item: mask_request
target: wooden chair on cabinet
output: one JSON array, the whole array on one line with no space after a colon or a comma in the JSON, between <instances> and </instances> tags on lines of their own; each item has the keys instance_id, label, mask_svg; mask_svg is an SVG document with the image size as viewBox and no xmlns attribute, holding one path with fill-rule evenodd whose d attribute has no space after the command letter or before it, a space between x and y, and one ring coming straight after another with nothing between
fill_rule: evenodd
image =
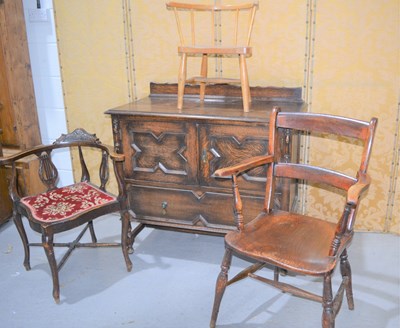
<instances>
[{"instance_id":1,"label":"wooden chair on cabinet","mask_svg":"<svg viewBox=\"0 0 400 328\"><path fill-rule=\"evenodd\" d=\"M23 243L25 253L24 264L26 270L30 270L30 246L42 246L49 262L53 281L53 297L58 304L60 297L59 277L58 273L73 250L78 247L102 247L121 246L127 269L131 272L132 266L129 256L132 246L130 216L127 209L126 200L126 192L123 177L123 169L124 155L115 153L107 146L101 143L98 138L82 129L77 129L69 134L63 135L50 145L41 145L5 158L0 159L0 164L11 168L11 177L9 187L9 191L13 204L13 219ZM28 156L36 156L39 160L39 176L48 190L44 193L22 197L19 193L17 185L18 174L16 162ZM61 148L68 148L78 153L81 169L81 181L72 185L61 187L56 186L58 179L58 171L51 157L53 151ZM98 243L92 221L101 216L118 211L121 213L122 226L121 243ZM84 159L84 154L91 151L98 156L100 165L99 174L100 186L91 183L89 172ZM86 226L72 243L54 243L54 234L72 229L82 225ZM109 157L112 161L119 191L118 197L106 191L106 184L109 178ZM26 217L31 228L42 235L42 243L29 243L21 217ZM62 259L57 262L54 252L56 246L69 247ZM91 236L91 243L81 243L80 240L88 228Z\"/></svg>"},{"instance_id":2,"label":"wooden chair on cabinet","mask_svg":"<svg viewBox=\"0 0 400 328\"><path fill-rule=\"evenodd\" d=\"M370 179L367 172L375 130L377 125L377 119L373 118L368 122L330 115L306 113L287 113L274 109L270 122L268 155L253 158L234 166L217 170L214 175L219 177L232 176L234 200L234 212L238 230L227 233L225 237L225 252L216 286L216 291L210 327L215 327L221 300L227 286L246 277L250 277L278 288L287 293L322 303L323 308L322 321L322 328L334 328L335 318L340 309L344 293L346 293L349 310L354 308L351 271L347 251L354 233L353 229L360 197L370 184ZM361 160L354 176L342 173L336 170L310 165L284 162L278 154L279 144L278 134L284 131L286 136L288 131L306 131L314 135L327 137L336 136L334 142L345 143L355 139L356 146L362 144ZM315 188L327 188L331 191L335 190L344 197L342 214L336 219L331 217L328 221L310 216L273 209L273 204L276 179L295 179L311 182ZM247 224L243 224L242 205L237 183L237 176L248 170L261 165L267 165L267 178L264 208L258 216ZM323 277L322 297L278 280L280 269L299 274ZM233 253L254 261L252 265L229 280L228 273ZM335 296L332 291L331 278L335 268L339 262L342 281ZM267 265L275 267L274 278L270 279L255 273ZM332 163L335 162L336 153L332 151ZM325 163L330 162L324 157Z\"/></svg>"},{"instance_id":3,"label":"wooden chair on cabinet","mask_svg":"<svg viewBox=\"0 0 400 328\"><path fill-rule=\"evenodd\" d=\"M187 83L196 84L200 84L200 100L204 101L206 84L237 84L241 85L244 112L248 112L250 107L251 99L248 75L246 63L246 58L252 56L252 49L250 46L251 35L256 11L258 8L258 2L250 3L213 5L172 2L167 2L167 9L174 11L177 24L180 41L178 52L181 57L178 79L178 101L177 108L182 110L185 85ZM235 57L239 58L239 64L240 78L212 77L208 77L208 61L209 57ZM201 57L201 67L199 76L187 79L187 59L189 56L194 57ZM230 36L225 38L225 34L221 38L220 31L223 27L227 28L223 30ZM241 30L241 26L247 27ZM206 24L208 17L209 25Z\"/></svg>"}]
</instances>

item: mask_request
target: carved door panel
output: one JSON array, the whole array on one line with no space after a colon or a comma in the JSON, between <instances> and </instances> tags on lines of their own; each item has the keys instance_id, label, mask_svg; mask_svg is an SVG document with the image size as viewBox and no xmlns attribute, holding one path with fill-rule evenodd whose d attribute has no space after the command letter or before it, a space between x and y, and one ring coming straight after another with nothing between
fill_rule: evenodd
<instances>
[{"instance_id":1,"label":"carved door panel","mask_svg":"<svg viewBox=\"0 0 400 328\"><path fill-rule=\"evenodd\" d=\"M123 138L122 145L122 151L126 155L125 172L127 178L137 180L190 185L197 184L197 143L195 126L186 122L181 122L149 120L125 120L121 122L122 130L127 136Z\"/></svg>"},{"instance_id":2,"label":"carved door panel","mask_svg":"<svg viewBox=\"0 0 400 328\"><path fill-rule=\"evenodd\" d=\"M199 132L200 138L200 158L201 184L209 186L231 188L231 182L230 178L214 178L213 173L217 169L228 166L234 165L241 161L249 158L255 156L267 154L268 150L268 126L260 125L217 125L211 124L209 125L202 125ZM248 190L264 192L266 169L264 166L244 173L239 179L241 190Z\"/></svg>"}]
</instances>

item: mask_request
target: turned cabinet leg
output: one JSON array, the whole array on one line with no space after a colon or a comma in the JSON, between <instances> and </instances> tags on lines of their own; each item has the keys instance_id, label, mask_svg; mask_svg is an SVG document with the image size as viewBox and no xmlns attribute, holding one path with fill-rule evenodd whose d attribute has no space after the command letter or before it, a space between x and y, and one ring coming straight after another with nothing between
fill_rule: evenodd
<instances>
[{"instance_id":1,"label":"turned cabinet leg","mask_svg":"<svg viewBox=\"0 0 400 328\"><path fill-rule=\"evenodd\" d=\"M327 273L324 277L323 290L323 309L322 324L322 328L334 328L335 324L334 319L335 321L335 316L333 310L333 297L332 290L331 277L331 273Z\"/></svg>"},{"instance_id":2,"label":"turned cabinet leg","mask_svg":"<svg viewBox=\"0 0 400 328\"><path fill-rule=\"evenodd\" d=\"M352 287L352 276L350 262L349 264L347 250L344 250L340 257L340 268L341 274L343 279L347 278L346 288L345 288L348 305L349 310L354 310L354 303Z\"/></svg>"},{"instance_id":3,"label":"turned cabinet leg","mask_svg":"<svg viewBox=\"0 0 400 328\"><path fill-rule=\"evenodd\" d=\"M183 108L183 101L185 85L186 81L187 59L187 55L183 53L181 55L181 61L179 70L178 81L178 102L177 106L178 110Z\"/></svg>"},{"instance_id":4,"label":"turned cabinet leg","mask_svg":"<svg viewBox=\"0 0 400 328\"><path fill-rule=\"evenodd\" d=\"M129 254L133 253L133 242L131 225L130 220L130 216L128 212L129 211L122 211L121 214L122 227L121 238L121 243L123 254L128 272L132 271L132 263L130 259Z\"/></svg>"},{"instance_id":5,"label":"turned cabinet leg","mask_svg":"<svg viewBox=\"0 0 400 328\"><path fill-rule=\"evenodd\" d=\"M53 240L54 236L53 233L48 234L44 231L42 234L42 242L44 249L46 255L48 260L52 276L53 282L53 297L56 303L60 303L60 292L59 281L58 270L54 252Z\"/></svg>"},{"instance_id":6,"label":"turned cabinet leg","mask_svg":"<svg viewBox=\"0 0 400 328\"><path fill-rule=\"evenodd\" d=\"M218 314L222 298L227 285L228 279L228 272L231 264L232 256L232 252L230 249L226 249L224 257L221 266L221 271L217 279L214 302L211 319L210 324L210 328L214 328L215 327Z\"/></svg>"},{"instance_id":7,"label":"turned cabinet leg","mask_svg":"<svg viewBox=\"0 0 400 328\"><path fill-rule=\"evenodd\" d=\"M14 212L13 216L13 220L22 241L24 249L24 260L23 264L26 270L30 270L31 269L30 262L30 251L28 239L22 221L21 214Z\"/></svg>"}]
</instances>

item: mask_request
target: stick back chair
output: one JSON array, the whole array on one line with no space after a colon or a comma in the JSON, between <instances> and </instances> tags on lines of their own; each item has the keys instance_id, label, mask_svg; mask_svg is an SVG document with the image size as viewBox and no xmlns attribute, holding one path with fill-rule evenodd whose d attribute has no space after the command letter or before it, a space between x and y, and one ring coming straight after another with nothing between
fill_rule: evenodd
<instances>
[{"instance_id":1,"label":"stick back chair","mask_svg":"<svg viewBox=\"0 0 400 328\"><path fill-rule=\"evenodd\" d=\"M174 11L180 40L180 45L178 48L178 53L181 57L178 79L178 101L177 108L182 110L185 85L187 83L200 85L200 100L204 101L206 84L237 84L241 85L244 112L248 112L250 107L251 99L248 75L246 63L246 58L252 56L252 49L250 46L250 42L256 10L258 9L258 2L236 4L214 5L173 2L166 3L167 9ZM212 77L208 76L208 57L239 57L239 62L240 78ZM200 75L196 77L187 78L187 60L188 56L195 57L201 56L201 64ZM233 22L229 37L219 36L218 30L222 24L222 16L229 25ZM204 31L208 31L206 40L201 37ZM207 21L204 14L209 15L209 24L205 24ZM245 26L243 34L241 29L243 24ZM185 21L184 17L185 15L189 17Z\"/></svg>"},{"instance_id":2,"label":"stick back chair","mask_svg":"<svg viewBox=\"0 0 400 328\"><path fill-rule=\"evenodd\" d=\"M56 302L60 302L59 272L73 250L78 247L100 247L121 246L128 272L133 268L129 257L132 247L130 215L127 209L125 184L122 177L123 169L124 155L114 153L111 148L101 143L98 138L82 129L77 129L71 133L63 135L50 145L43 145L0 159L0 164L11 168L11 178L9 184L9 193L13 203L13 219L22 241L25 253L24 264L26 270L30 270L30 246L42 246L48 259L53 281L53 296ZM61 148L77 149L81 168L81 181L72 185L61 187L56 186L58 179L58 171L51 157L53 151ZM39 161L38 175L46 187L47 191L37 195L26 195L22 197L18 189L18 180L17 161L30 156L36 156ZM121 215L122 224L121 243L98 243L92 221L103 215L118 211ZM89 172L83 156L89 151L95 151L99 158L100 166L99 170L100 186L91 183ZM54 243L54 234L72 229L82 225L86 226L74 241L69 243ZM106 191L106 184L109 178L109 157L112 161L119 191L118 197ZM42 235L42 243L29 243L21 217L26 217L31 228ZM56 246L68 247L67 252L57 264L54 250ZM80 243L80 239L89 228L92 242L88 243Z\"/></svg>"},{"instance_id":3,"label":"stick back chair","mask_svg":"<svg viewBox=\"0 0 400 328\"><path fill-rule=\"evenodd\" d=\"M215 326L222 297L227 286L246 277L250 277L271 285L287 293L323 303L322 328L333 328L336 316L340 309L345 291L349 309L354 309L351 270L348 259L347 250L354 233L353 229L360 197L370 184L370 179L367 172L377 121L374 117L368 122L330 115L307 113L295 113L281 112L276 107L271 114L269 133L269 146L267 155L249 159L235 166L220 169L215 172L216 177L232 177L233 184L234 208L237 230L227 233L225 237L225 252L217 282L210 327ZM357 172L352 176L338 171L317 166L287 162L278 154L279 142L278 134L290 135L290 131L303 131L325 137L346 145L349 139L356 140L356 148L362 143L362 152ZM299 181L307 181L317 188L327 188L338 191L339 195L344 197L342 214L337 218L327 220L273 208L275 186L276 180L284 178L295 179ZM236 177L247 170L267 164L266 196L263 209L255 219L245 225L243 221L242 204ZM280 270L306 275L323 277L322 296L279 281ZM233 254L252 260L253 264L228 281L228 272ZM340 263L342 281L335 296L333 296L331 278L337 263ZM266 266L273 266L275 271L273 280L255 273ZM332 153L334 163L336 154Z\"/></svg>"}]
</instances>

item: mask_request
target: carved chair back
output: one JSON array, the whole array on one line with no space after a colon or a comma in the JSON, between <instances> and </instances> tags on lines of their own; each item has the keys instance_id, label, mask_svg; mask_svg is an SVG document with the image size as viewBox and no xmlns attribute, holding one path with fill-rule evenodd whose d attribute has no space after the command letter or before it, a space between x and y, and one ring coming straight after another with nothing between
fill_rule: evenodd
<instances>
[{"instance_id":1,"label":"carved chair back","mask_svg":"<svg viewBox=\"0 0 400 328\"><path fill-rule=\"evenodd\" d=\"M123 155L118 161L118 157L109 146L102 144L96 136L88 133L82 129L77 129L71 133L60 137L52 144L38 146L18 154L8 161L4 159L2 164L11 166L11 174L10 195L14 202L23 196L19 194L17 176L17 161L28 156L36 156L39 160L39 176L41 180L46 187L48 191L55 189L59 178L58 170L52 159L52 154L58 149L67 148L71 150L77 149L81 171L81 181L91 182L89 171L84 156L84 148L94 148L99 149L101 160L99 167L99 175L100 183L99 188L106 192L106 185L109 179L109 165L110 153L113 153L113 158L117 160L114 164L118 165L114 168L122 173L122 165Z\"/></svg>"}]
</instances>

